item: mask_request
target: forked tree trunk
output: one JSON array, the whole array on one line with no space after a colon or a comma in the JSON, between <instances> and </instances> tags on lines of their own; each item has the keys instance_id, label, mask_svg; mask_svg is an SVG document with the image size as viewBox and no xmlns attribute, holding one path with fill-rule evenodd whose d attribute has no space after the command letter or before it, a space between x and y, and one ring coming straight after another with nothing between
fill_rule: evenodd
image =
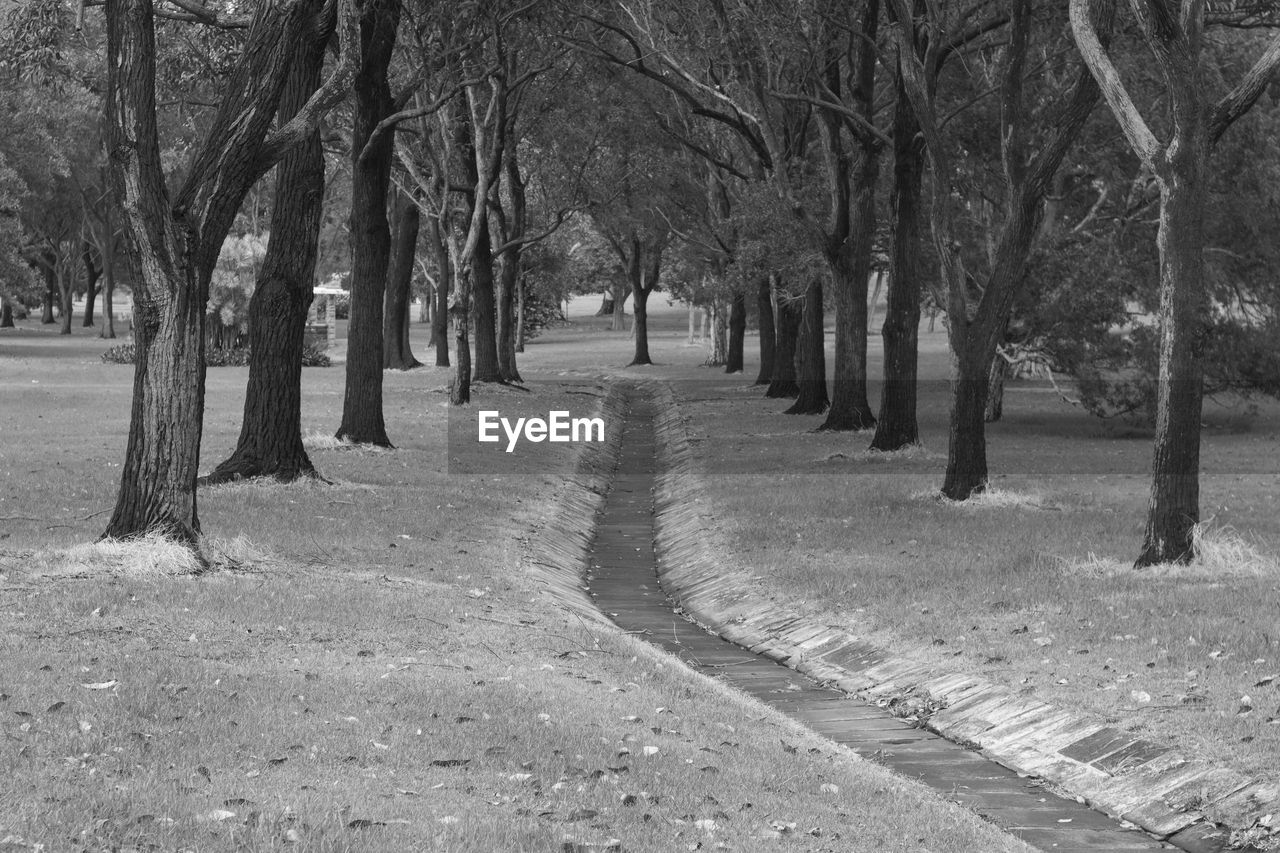
<instances>
[{"instance_id":1,"label":"forked tree trunk","mask_svg":"<svg viewBox=\"0 0 1280 853\"><path fill-rule=\"evenodd\" d=\"M418 205L410 198L401 196L396 203L396 222L393 246L388 270L383 327L383 369L408 370L422 366L412 353L409 337L410 299L419 228L420 216Z\"/></svg>"},{"instance_id":2,"label":"forked tree trunk","mask_svg":"<svg viewBox=\"0 0 1280 853\"><path fill-rule=\"evenodd\" d=\"M786 410L785 414L822 414L830 406L825 369L825 351L823 321L823 290L821 281L816 278L807 286L795 358L798 392L795 402Z\"/></svg>"},{"instance_id":3,"label":"forked tree trunk","mask_svg":"<svg viewBox=\"0 0 1280 853\"><path fill-rule=\"evenodd\" d=\"M107 0L107 145L112 186L122 211L137 270L133 281L136 363L129 437L118 498L104 536L127 539L155 531L193 544L199 534L195 488L204 410L204 320L210 276L221 245L246 194L267 167L278 160L296 136L317 124L328 107L318 103L310 114L287 132L267 138L297 45L323 8L316 2L259 4L219 107L189 166L185 183L173 199L168 198L156 120L154 7L150 0ZM324 98L331 105L347 82L344 65Z\"/></svg>"},{"instance_id":4,"label":"forked tree trunk","mask_svg":"<svg viewBox=\"0 0 1280 853\"><path fill-rule=\"evenodd\" d=\"M754 385L768 385L772 380L774 368L776 333L772 293L772 282L770 277L761 277L757 285L756 297L759 320L760 367Z\"/></svg>"},{"instance_id":5,"label":"forked tree trunk","mask_svg":"<svg viewBox=\"0 0 1280 853\"><path fill-rule=\"evenodd\" d=\"M387 216L387 200L392 162L394 133L383 133L370 147L368 143L375 126L395 109L388 81L388 69L392 57L400 11L398 0L369 0L360 15L361 60L354 85L354 110L351 157L352 175L351 225L352 265L345 389L342 421L335 436L353 443L392 447L386 431L383 407L383 309L390 250L390 229Z\"/></svg>"},{"instance_id":6,"label":"forked tree trunk","mask_svg":"<svg viewBox=\"0 0 1280 853\"><path fill-rule=\"evenodd\" d=\"M730 305L728 351L725 372L730 374L744 372L744 351L746 320L746 307L745 296L741 291L733 292Z\"/></svg>"},{"instance_id":7,"label":"forked tree trunk","mask_svg":"<svg viewBox=\"0 0 1280 853\"><path fill-rule=\"evenodd\" d=\"M796 354L802 319L803 305L801 300L780 295L778 302L776 339L773 374L765 394L766 398L795 398L799 392L796 369Z\"/></svg>"},{"instance_id":8,"label":"forked tree trunk","mask_svg":"<svg viewBox=\"0 0 1280 853\"><path fill-rule=\"evenodd\" d=\"M473 382L500 382L502 378L499 368L497 344L494 263L490 234L487 227L480 232L471 264L472 275L471 279L474 327L474 351Z\"/></svg>"},{"instance_id":9,"label":"forked tree trunk","mask_svg":"<svg viewBox=\"0 0 1280 853\"><path fill-rule=\"evenodd\" d=\"M437 261L437 285L434 295L436 301L432 324L432 335L434 343L437 367L450 367L448 340L450 282L453 276L450 257L439 220L433 218L431 224L432 249Z\"/></svg>"},{"instance_id":10,"label":"forked tree trunk","mask_svg":"<svg viewBox=\"0 0 1280 853\"><path fill-rule=\"evenodd\" d=\"M301 425L301 380L304 331L313 293L324 196L325 164L319 132L284 156L278 166L268 245L249 305L249 374L240 433L233 453L200 482L202 486L255 477L271 477L283 483L318 474L303 444ZM279 114L281 123L295 116L319 86L327 38L319 35L300 46L280 101Z\"/></svg>"},{"instance_id":11,"label":"forked tree trunk","mask_svg":"<svg viewBox=\"0 0 1280 853\"><path fill-rule=\"evenodd\" d=\"M886 313L882 330L884 356L883 381L878 421L869 449L892 452L918 443L917 405L918 385L918 337L921 318L921 293L926 247L921 228L921 209L925 151L918 124L899 76L893 128L894 172L892 192L893 244L886 297Z\"/></svg>"}]
</instances>

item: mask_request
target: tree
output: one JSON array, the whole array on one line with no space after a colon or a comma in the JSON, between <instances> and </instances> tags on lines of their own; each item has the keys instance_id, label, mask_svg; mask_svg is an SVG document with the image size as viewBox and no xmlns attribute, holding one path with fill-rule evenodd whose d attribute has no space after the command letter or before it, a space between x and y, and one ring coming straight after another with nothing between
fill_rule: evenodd
<instances>
[{"instance_id":1,"label":"tree","mask_svg":"<svg viewBox=\"0 0 1280 853\"><path fill-rule=\"evenodd\" d=\"M252 477L273 477L283 483L318 474L304 447L301 432L301 371L305 322L313 294L324 193L324 160L318 128L284 156L276 168L276 188L269 241L257 275L249 307L249 374L240 433L233 453L202 480L206 485ZM332 32L332 23L314 27L300 46L281 95L278 111L280 124L286 123L302 110L319 87L326 44Z\"/></svg>"},{"instance_id":2,"label":"tree","mask_svg":"<svg viewBox=\"0 0 1280 853\"><path fill-rule=\"evenodd\" d=\"M400 192L394 204L395 218L394 238L388 271L383 324L383 369L409 370L422 365L414 356L409 343L410 301L420 225L420 211L416 201Z\"/></svg>"},{"instance_id":3,"label":"tree","mask_svg":"<svg viewBox=\"0 0 1280 853\"><path fill-rule=\"evenodd\" d=\"M1133 151L1156 178L1160 194L1160 363L1152 486L1143 546L1135 565L1140 567L1167 562L1187 562L1193 557L1193 530L1199 519L1199 459L1207 304L1204 271L1204 225L1210 154L1230 125L1250 110L1280 65L1280 38L1275 39L1235 87L1216 101L1209 95L1204 72L1205 0L1135 0L1131 5L1143 41L1150 50L1164 78L1169 123L1168 140L1161 143L1134 102L1090 16L1089 0L1070 0L1070 20L1076 44ZM1238 4L1225 3L1229 12Z\"/></svg>"},{"instance_id":4,"label":"tree","mask_svg":"<svg viewBox=\"0 0 1280 853\"><path fill-rule=\"evenodd\" d=\"M359 13L360 59L354 82L354 111L351 152L352 186L351 217L351 296L343 416L335 436L354 443L391 447L383 414L383 311L391 240L387 201L393 156L393 134L379 132L379 124L396 111L388 77L400 15L400 0L367 0Z\"/></svg>"},{"instance_id":5,"label":"tree","mask_svg":"<svg viewBox=\"0 0 1280 853\"><path fill-rule=\"evenodd\" d=\"M302 38L325 12L320 3L264 2L257 7L232 78L202 144L196 150L181 188L170 202L157 127L155 10L151 0L107 0L107 132L112 184L124 214L124 226L139 270L134 282L136 365L128 445L117 502L104 536L125 539L155 531L193 545L200 533L195 491L204 403L204 313L213 266L240 204L254 182L295 144L310 136L324 113L340 98L352 78L345 60L294 119L273 131L271 126L291 63ZM343 2L338 17L343 59L350 56L349 7Z\"/></svg>"}]
</instances>

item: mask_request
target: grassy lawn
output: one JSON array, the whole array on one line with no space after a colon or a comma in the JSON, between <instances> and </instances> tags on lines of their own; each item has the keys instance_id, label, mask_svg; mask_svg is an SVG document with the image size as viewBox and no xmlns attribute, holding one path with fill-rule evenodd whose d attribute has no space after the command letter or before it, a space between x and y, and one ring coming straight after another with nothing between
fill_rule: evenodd
<instances>
[{"instance_id":1,"label":"grassy lawn","mask_svg":"<svg viewBox=\"0 0 1280 853\"><path fill-rule=\"evenodd\" d=\"M312 458L334 486L237 484L202 492L199 512L217 572L192 578L161 559L151 565L69 547L95 540L113 502L127 422L131 369L97 362L106 344L80 332L66 340L30 324L0 333L0 846L7 850L591 850L666 851L687 849L879 851L1026 851L1027 847L940 798L801 731L762 705L708 683L631 636L584 623L539 596L524 561L529 531L548 514L574 458L562 445L463 476L467 450L446 441L445 369L386 374L387 421L395 452L318 448ZM521 363L534 388L529 394L479 387L477 401L517 414L594 407L598 375L629 360L629 342L584 323L540 338ZM210 370L203 465L205 471L231 451L238 428L245 370ZM327 436L340 420L342 370L304 371L304 430ZM683 347L683 314L672 311L655 338L655 355L694 375L702 352ZM415 325L418 355L429 355Z\"/></svg>"},{"instance_id":2,"label":"grassy lawn","mask_svg":"<svg viewBox=\"0 0 1280 853\"><path fill-rule=\"evenodd\" d=\"M1009 387L1003 421L988 428L993 496L970 507L934 498L945 468L947 404L945 336L922 335L921 450L888 456L863 452L871 436L808 433L821 419L776 414L786 406L765 399L743 379L687 372L677 386L723 532L735 558L759 575L763 586L834 623L906 653L990 678L1065 706L1089 711L1134 731L1272 779L1280 759L1280 563L1280 405L1262 402L1253 416L1242 407L1206 406L1201 510L1210 523L1202 562L1187 568L1129 569L1140 544L1149 486L1150 432L1098 420L1061 401L1051 389L1027 383Z\"/></svg>"}]
</instances>

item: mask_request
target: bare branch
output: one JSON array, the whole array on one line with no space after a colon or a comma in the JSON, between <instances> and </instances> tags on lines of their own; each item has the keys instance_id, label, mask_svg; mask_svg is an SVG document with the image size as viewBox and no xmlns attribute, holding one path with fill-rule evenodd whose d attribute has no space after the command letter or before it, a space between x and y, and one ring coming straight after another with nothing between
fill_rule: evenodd
<instances>
[{"instance_id":1,"label":"bare branch","mask_svg":"<svg viewBox=\"0 0 1280 853\"><path fill-rule=\"evenodd\" d=\"M1210 143L1215 146L1220 138L1235 121L1248 112L1271 80L1280 63L1280 37L1276 37L1268 46L1264 53L1240 82L1218 102L1213 111L1210 126Z\"/></svg>"}]
</instances>

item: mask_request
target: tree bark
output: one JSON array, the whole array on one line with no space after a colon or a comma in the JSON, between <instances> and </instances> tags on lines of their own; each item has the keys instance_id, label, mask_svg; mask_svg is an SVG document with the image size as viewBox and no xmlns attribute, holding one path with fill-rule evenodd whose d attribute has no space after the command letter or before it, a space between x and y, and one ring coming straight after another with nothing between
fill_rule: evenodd
<instances>
[{"instance_id":1,"label":"tree bark","mask_svg":"<svg viewBox=\"0 0 1280 853\"><path fill-rule=\"evenodd\" d=\"M772 282L770 277L761 277L757 285L757 305L759 320L760 367L754 385L767 385L771 382L774 371L776 332L772 293Z\"/></svg>"},{"instance_id":2,"label":"tree bark","mask_svg":"<svg viewBox=\"0 0 1280 853\"><path fill-rule=\"evenodd\" d=\"M516 284L517 292L516 328L515 353L525 353L525 320L526 290L525 280L521 275Z\"/></svg>"},{"instance_id":3,"label":"tree bark","mask_svg":"<svg viewBox=\"0 0 1280 853\"><path fill-rule=\"evenodd\" d=\"M271 477L283 483L318 475L303 444L301 425L301 381L303 344L307 314L312 301L323 207L325 164L319 131L285 155L278 165L268 247L258 274L249 309L249 373L240 434L232 454L199 482L202 486L256 477ZM280 124L295 116L319 86L328 33L321 33L300 45L279 103Z\"/></svg>"},{"instance_id":4,"label":"tree bark","mask_svg":"<svg viewBox=\"0 0 1280 853\"><path fill-rule=\"evenodd\" d=\"M886 297L886 313L882 331L884 353L883 382L878 420L870 449L885 452L892 452L918 443L917 405L918 385L918 338L921 315L921 297L926 247L921 228L922 193L925 151L918 123L905 93L900 72L897 76L897 100L893 117L894 171L891 203L894 235Z\"/></svg>"},{"instance_id":5,"label":"tree bark","mask_svg":"<svg viewBox=\"0 0 1280 853\"><path fill-rule=\"evenodd\" d=\"M1207 201L1208 136L1202 118L1189 109L1177 121L1175 136L1157 176L1162 190L1158 242L1161 260L1159 385L1151 494L1142 550L1135 564L1139 567L1171 562L1187 563L1194 557L1194 529L1199 520L1200 433L1203 402L1203 353L1209 307L1204 278L1204 213Z\"/></svg>"},{"instance_id":6,"label":"tree bark","mask_svg":"<svg viewBox=\"0 0 1280 853\"><path fill-rule=\"evenodd\" d=\"M613 283L611 298L607 297L610 308L611 320L610 330L619 332L627 330L625 319L625 304L628 291L628 286L626 280Z\"/></svg>"},{"instance_id":7,"label":"tree bark","mask_svg":"<svg viewBox=\"0 0 1280 853\"><path fill-rule=\"evenodd\" d=\"M830 411L820 430L853 431L873 428L875 420L867 398L867 293L876 224L875 192L880 170L880 141L867 133L858 140L860 154L856 166L850 163L851 155L845 144L842 118L827 109L820 113L824 134L828 180L832 185L833 217L823 252L831 273L835 305L835 335L834 368ZM878 0L870 0L863 12L863 41L857 52L855 77L850 94L856 111L868 126L874 126L874 103L877 56L875 45L880 10ZM838 95L842 84L840 52L833 50L825 70L827 88Z\"/></svg>"},{"instance_id":8,"label":"tree bark","mask_svg":"<svg viewBox=\"0 0 1280 853\"><path fill-rule=\"evenodd\" d=\"M98 282L101 272L100 268L94 264L87 242L82 252L82 260L86 275L86 291L84 315L82 323L83 327L94 327L95 302L98 291Z\"/></svg>"},{"instance_id":9,"label":"tree bark","mask_svg":"<svg viewBox=\"0 0 1280 853\"><path fill-rule=\"evenodd\" d=\"M437 284L434 295L436 302L432 322L432 337L434 343L437 367L450 367L448 340L450 282L453 276L449 251L438 219L433 218L431 224L432 248L437 260Z\"/></svg>"},{"instance_id":10,"label":"tree bark","mask_svg":"<svg viewBox=\"0 0 1280 853\"><path fill-rule=\"evenodd\" d=\"M797 381L796 362L797 343L801 325L803 306L800 301L780 294L778 302L777 323L773 370L770 381L765 394L766 398L795 398L799 392Z\"/></svg>"},{"instance_id":11,"label":"tree bark","mask_svg":"<svg viewBox=\"0 0 1280 853\"><path fill-rule=\"evenodd\" d=\"M985 423L995 423L1001 420L1003 413L1003 401L1006 382L1010 373L1010 365L1006 359L998 353L991 361L988 376L988 386L984 417Z\"/></svg>"},{"instance_id":12,"label":"tree bark","mask_svg":"<svg viewBox=\"0 0 1280 853\"><path fill-rule=\"evenodd\" d=\"M497 344L494 263L491 238L487 226L480 233L471 262L471 281L474 328L474 349L473 382L500 382L502 378L499 368Z\"/></svg>"},{"instance_id":13,"label":"tree bark","mask_svg":"<svg viewBox=\"0 0 1280 853\"><path fill-rule=\"evenodd\" d=\"M953 355L954 378L950 418L948 460L942 493L949 499L961 501L985 490L988 478L984 421L990 361L982 352L975 353L970 351Z\"/></svg>"},{"instance_id":14,"label":"tree bark","mask_svg":"<svg viewBox=\"0 0 1280 853\"><path fill-rule=\"evenodd\" d=\"M60 335L72 335L74 290L72 276L69 269L64 268L59 270L58 277L59 294L61 306L61 316Z\"/></svg>"},{"instance_id":15,"label":"tree bark","mask_svg":"<svg viewBox=\"0 0 1280 853\"><path fill-rule=\"evenodd\" d=\"M500 266L500 283L498 295L498 350L499 372L501 381L518 383L522 381L517 365L516 354L518 347L517 339L520 319L517 315L517 292L519 285L522 253L513 249L504 253Z\"/></svg>"},{"instance_id":16,"label":"tree bark","mask_svg":"<svg viewBox=\"0 0 1280 853\"><path fill-rule=\"evenodd\" d=\"M412 354L409 337L410 299L420 220L419 207L413 199L401 194L395 206L396 222L393 247L389 263L384 311L383 336L383 369L409 370L423 365Z\"/></svg>"},{"instance_id":17,"label":"tree bark","mask_svg":"<svg viewBox=\"0 0 1280 853\"><path fill-rule=\"evenodd\" d=\"M0 294L0 328L11 328L15 327L11 301L6 297Z\"/></svg>"},{"instance_id":18,"label":"tree bark","mask_svg":"<svg viewBox=\"0 0 1280 853\"><path fill-rule=\"evenodd\" d=\"M352 175L351 228L352 264L345 391L342 421L335 435L342 440L385 447L392 446L386 431L383 408L383 309L390 250L390 228L387 215L387 200L393 156L393 133L384 133L369 147L370 135L379 122L395 111L388 78L400 12L399 0L370 0L360 11L360 64L356 75L351 157Z\"/></svg>"},{"instance_id":19,"label":"tree bark","mask_svg":"<svg viewBox=\"0 0 1280 853\"><path fill-rule=\"evenodd\" d=\"M746 307L745 294L740 291L735 291L732 296L730 306L728 351L725 372L731 374L744 372L744 351L746 320Z\"/></svg>"},{"instance_id":20,"label":"tree bark","mask_svg":"<svg viewBox=\"0 0 1280 853\"><path fill-rule=\"evenodd\" d=\"M816 278L807 286L795 356L798 393L795 401L785 414L823 414L829 406L829 400L825 369L823 290L821 281Z\"/></svg>"},{"instance_id":21,"label":"tree bark","mask_svg":"<svg viewBox=\"0 0 1280 853\"><path fill-rule=\"evenodd\" d=\"M603 294L601 304L594 316L611 316L614 312L614 301L612 290Z\"/></svg>"}]
</instances>

